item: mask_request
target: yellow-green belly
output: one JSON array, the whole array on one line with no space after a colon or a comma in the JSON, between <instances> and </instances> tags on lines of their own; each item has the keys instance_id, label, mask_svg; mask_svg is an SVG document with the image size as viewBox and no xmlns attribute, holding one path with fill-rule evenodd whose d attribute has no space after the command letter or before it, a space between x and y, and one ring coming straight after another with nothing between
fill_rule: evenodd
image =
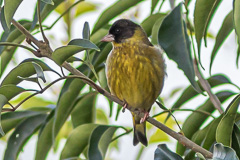
<instances>
[{"instance_id":1,"label":"yellow-green belly","mask_svg":"<svg viewBox=\"0 0 240 160\"><path fill-rule=\"evenodd\" d=\"M108 84L112 94L116 95L120 99L128 103L132 107L141 109L146 111L150 109L152 105L160 93L162 89L164 76L164 66L163 62L162 57L153 47L149 48L143 47L145 48L138 48L134 45L133 48L128 48L124 47L115 47L108 57L107 62L107 76Z\"/></svg>"}]
</instances>

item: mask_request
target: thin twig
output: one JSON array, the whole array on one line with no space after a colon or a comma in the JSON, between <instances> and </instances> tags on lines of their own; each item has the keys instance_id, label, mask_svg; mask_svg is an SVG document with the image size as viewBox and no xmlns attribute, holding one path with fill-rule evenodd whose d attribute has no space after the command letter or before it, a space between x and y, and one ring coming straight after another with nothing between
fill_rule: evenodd
<instances>
[{"instance_id":1,"label":"thin twig","mask_svg":"<svg viewBox=\"0 0 240 160\"><path fill-rule=\"evenodd\" d=\"M128 134L134 130L132 129L129 130L113 138L111 141L112 142L125 135Z\"/></svg>"},{"instance_id":2,"label":"thin twig","mask_svg":"<svg viewBox=\"0 0 240 160\"><path fill-rule=\"evenodd\" d=\"M26 49L35 54L37 51L35 51L35 50L24 45L23 45L16 43L2 42L0 42L0 46L4 45L5 46L13 46L20 47Z\"/></svg>"},{"instance_id":3,"label":"thin twig","mask_svg":"<svg viewBox=\"0 0 240 160\"><path fill-rule=\"evenodd\" d=\"M44 30L43 32L41 17L40 8L40 4L41 0L38 0L37 5L37 12L39 24L40 29L43 39L46 44L49 44L49 42L46 36L45 35Z\"/></svg>"},{"instance_id":4,"label":"thin twig","mask_svg":"<svg viewBox=\"0 0 240 160\"><path fill-rule=\"evenodd\" d=\"M212 93L210 84L209 84L207 80L205 80L200 72L198 67L197 62L198 61L194 60L194 68L196 75L198 78L200 83L203 88L208 94L211 101L214 106L219 112L221 114L225 113L224 112L222 108L221 107L221 103L217 96L216 95Z\"/></svg>"}]
</instances>

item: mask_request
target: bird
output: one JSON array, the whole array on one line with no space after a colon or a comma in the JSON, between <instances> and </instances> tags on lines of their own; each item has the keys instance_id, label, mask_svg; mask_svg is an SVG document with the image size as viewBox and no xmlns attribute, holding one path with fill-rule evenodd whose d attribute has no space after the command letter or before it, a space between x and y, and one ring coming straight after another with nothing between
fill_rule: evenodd
<instances>
[{"instance_id":1,"label":"bird","mask_svg":"<svg viewBox=\"0 0 240 160\"><path fill-rule=\"evenodd\" d=\"M124 102L124 108L131 106L135 110L145 113L143 119L137 114L131 111L133 119L133 128L134 132L133 139L133 145L136 146L140 141L144 146L148 146L148 141L146 135L146 120L149 116L149 112L153 104L161 92L163 87L165 74L165 63L162 54L162 52L159 46L154 46L149 40L146 33L142 27L128 19L120 19L115 22L111 26L108 33L101 41L104 42L112 42L113 47L108 56L106 62L106 71L107 83L110 90L111 94L117 97Z\"/></svg>"}]
</instances>

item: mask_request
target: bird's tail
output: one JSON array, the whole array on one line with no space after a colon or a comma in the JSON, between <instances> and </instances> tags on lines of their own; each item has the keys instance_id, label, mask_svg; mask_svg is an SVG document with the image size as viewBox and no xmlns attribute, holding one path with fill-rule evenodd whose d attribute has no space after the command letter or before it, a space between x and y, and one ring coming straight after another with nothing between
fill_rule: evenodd
<instances>
[{"instance_id":1,"label":"bird's tail","mask_svg":"<svg viewBox=\"0 0 240 160\"><path fill-rule=\"evenodd\" d=\"M134 133L133 144L134 146L138 144L140 141L143 145L147 146L148 144L148 142L146 136L146 122L140 123L141 116L140 118L139 116L134 114L135 113L132 113L133 121L134 129Z\"/></svg>"}]
</instances>

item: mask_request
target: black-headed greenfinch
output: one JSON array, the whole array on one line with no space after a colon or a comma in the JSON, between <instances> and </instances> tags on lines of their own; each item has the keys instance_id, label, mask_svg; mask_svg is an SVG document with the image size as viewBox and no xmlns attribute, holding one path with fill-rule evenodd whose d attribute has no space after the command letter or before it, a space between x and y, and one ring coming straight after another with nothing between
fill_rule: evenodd
<instances>
[{"instance_id":1,"label":"black-headed greenfinch","mask_svg":"<svg viewBox=\"0 0 240 160\"><path fill-rule=\"evenodd\" d=\"M149 114L150 109L162 90L164 81L165 70L165 66L163 58L161 52L159 48L152 45L147 36L145 32L141 26L136 24L129 20L125 19L121 19L112 24L108 34L101 40L107 42L112 42L113 46L112 50L108 56L106 63L106 70L108 85L112 94L116 96L121 100L125 102L124 107L129 106L135 109L145 113L145 115L143 119L137 115L132 112L134 128L134 135L133 144L136 145L140 142L147 147L148 143L146 136L146 123L145 121Z\"/></svg>"}]
</instances>

